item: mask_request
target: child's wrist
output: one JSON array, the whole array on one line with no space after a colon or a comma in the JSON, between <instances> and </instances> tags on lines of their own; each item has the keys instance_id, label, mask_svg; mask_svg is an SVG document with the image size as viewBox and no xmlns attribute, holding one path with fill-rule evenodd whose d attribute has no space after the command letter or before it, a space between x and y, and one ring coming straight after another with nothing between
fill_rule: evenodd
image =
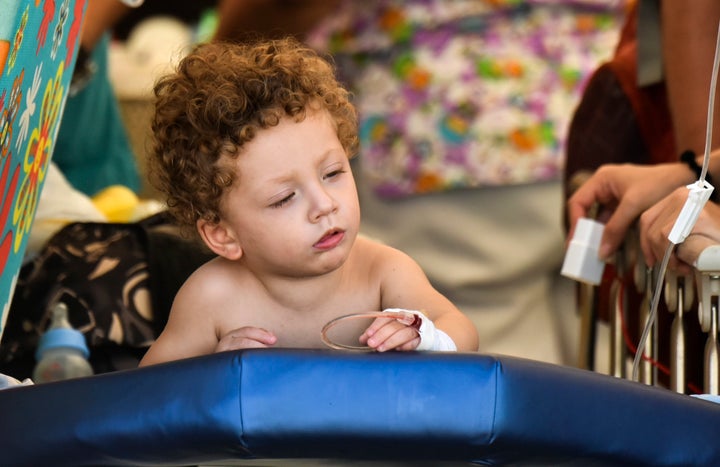
<instances>
[{"instance_id":1,"label":"child's wrist","mask_svg":"<svg viewBox=\"0 0 720 467\"><path fill-rule=\"evenodd\" d=\"M382 311L385 312L400 312L409 313L413 315L417 318L410 326L416 329L420 338L420 342L416 350L421 351L457 351L457 347L453 340L444 332L436 328L432 320L431 320L421 312L416 310L409 310L397 308L389 308Z\"/></svg>"}]
</instances>

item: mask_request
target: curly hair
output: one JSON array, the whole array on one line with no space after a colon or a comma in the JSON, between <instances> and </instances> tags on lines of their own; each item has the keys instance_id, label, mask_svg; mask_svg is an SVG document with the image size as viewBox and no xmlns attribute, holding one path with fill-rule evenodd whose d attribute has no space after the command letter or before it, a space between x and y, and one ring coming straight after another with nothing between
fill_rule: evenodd
<instances>
[{"instance_id":1,"label":"curly hair","mask_svg":"<svg viewBox=\"0 0 720 467\"><path fill-rule=\"evenodd\" d=\"M333 66L313 51L292 38L241 44L216 42L199 45L179 63L176 72L162 78L155 85L155 113L152 123L153 147L147 164L152 183L165 196L169 211L186 231L193 232L200 218L216 224L221 218L220 205L222 194L237 181L233 165L226 162L238 158L244 144L252 140L259 131L278 125L284 116L300 121L304 119L308 109L325 109L334 123L339 140L349 157L354 156L357 150L358 135L356 110L350 102L348 92L338 83Z\"/></svg>"}]
</instances>

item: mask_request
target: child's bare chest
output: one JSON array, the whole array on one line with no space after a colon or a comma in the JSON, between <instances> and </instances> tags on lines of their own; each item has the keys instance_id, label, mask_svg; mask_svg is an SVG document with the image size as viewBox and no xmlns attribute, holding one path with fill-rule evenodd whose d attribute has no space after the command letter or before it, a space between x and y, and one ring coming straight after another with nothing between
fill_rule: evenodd
<instances>
[{"instance_id":1,"label":"child's bare chest","mask_svg":"<svg viewBox=\"0 0 720 467\"><path fill-rule=\"evenodd\" d=\"M223 316L220 328L221 336L233 330L248 326L263 328L273 333L277 338L276 347L319 348L324 348L321 331L328 322L341 316L360 312L379 311L380 303L378 292L372 293L368 290L350 293L332 294L325 299L317 301L315 306L295 309L272 302L259 300L250 302L239 301L230 304ZM348 342L357 343L357 339L372 321L356 319L344 321L333 328L332 338Z\"/></svg>"}]
</instances>

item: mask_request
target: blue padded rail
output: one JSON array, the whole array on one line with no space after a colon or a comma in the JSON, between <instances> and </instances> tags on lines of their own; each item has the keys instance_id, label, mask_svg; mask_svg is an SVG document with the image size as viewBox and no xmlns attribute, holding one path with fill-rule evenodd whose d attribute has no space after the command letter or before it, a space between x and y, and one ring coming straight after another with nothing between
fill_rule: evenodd
<instances>
[{"instance_id":1,"label":"blue padded rail","mask_svg":"<svg viewBox=\"0 0 720 467\"><path fill-rule=\"evenodd\" d=\"M338 459L377 461L475 463L485 465L720 465L720 405L587 371L509 357L451 353L351 353L316 350L271 349L223 353L143 368L54 383L0 390L0 458L5 466L155 465L242 464L253 459Z\"/></svg>"}]
</instances>

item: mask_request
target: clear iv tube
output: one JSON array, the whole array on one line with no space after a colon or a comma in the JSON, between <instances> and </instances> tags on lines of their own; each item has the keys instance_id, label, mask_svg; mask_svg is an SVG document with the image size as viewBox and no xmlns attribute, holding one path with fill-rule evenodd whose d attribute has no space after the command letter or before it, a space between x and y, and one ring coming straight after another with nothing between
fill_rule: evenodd
<instances>
[{"instance_id":1,"label":"clear iv tube","mask_svg":"<svg viewBox=\"0 0 720 467\"><path fill-rule=\"evenodd\" d=\"M709 95L708 109L706 131L706 136L704 157L701 174L699 180L700 184L704 182L708 168L712 143L712 133L714 114L715 93L716 91L718 70L720 59L720 25L719 23L715 50Z\"/></svg>"},{"instance_id":2,"label":"clear iv tube","mask_svg":"<svg viewBox=\"0 0 720 467\"><path fill-rule=\"evenodd\" d=\"M669 261L671 255L675 245L670 242L665 252L658 274L656 284L651 303L651 308L636 350L633 362L632 371L632 381L638 381L639 364L646 346L649 334L656 321L661 289Z\"/></svg>"},{"instance_id":3,"label":"clear iv tube","mask_svg":"<svg viewBox=\"0 0 720 467\"><path fill-rule=\"evenodd\" d=\"M660 268L651 304L651 309L644 327L636 352L633 363L632 372L632 381L638 381L639 364L643 354L648 336L657 319L657 311L665 274L669 260L675 246L671 241L667 246ZM712 132L714 112L715 95L720 57L720 23L718 28L709 95L704 158L701 172L698 182L702 184L705 180L708 168L712 143Z\"/></svg>"}]
</instances>

